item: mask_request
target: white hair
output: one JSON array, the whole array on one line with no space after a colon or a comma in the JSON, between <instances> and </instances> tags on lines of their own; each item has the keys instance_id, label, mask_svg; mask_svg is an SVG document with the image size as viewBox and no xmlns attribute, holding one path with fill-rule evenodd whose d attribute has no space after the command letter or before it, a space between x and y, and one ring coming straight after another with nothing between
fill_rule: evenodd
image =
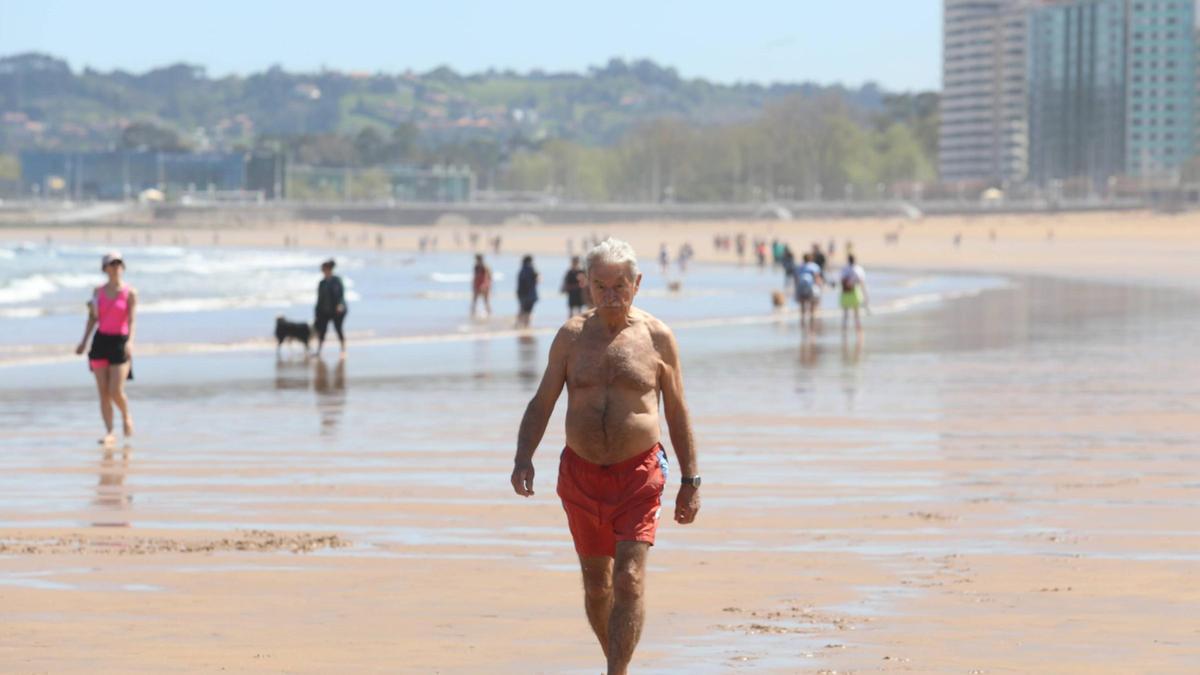
<instances>
[{"instance_id":1,"label":"white hair","mask_svg":"<svg viewBox=\"0 0 1200 675\"><path fill-rule=\"evenodd\" d=\"M592 266L597 263L608 264L626 265L629 273L629 280L635 280L640 273L635 251L627 242L609 237L594 247L587 253L584 265L584 271L589 273Z\"/></svg>"}]
</instances>

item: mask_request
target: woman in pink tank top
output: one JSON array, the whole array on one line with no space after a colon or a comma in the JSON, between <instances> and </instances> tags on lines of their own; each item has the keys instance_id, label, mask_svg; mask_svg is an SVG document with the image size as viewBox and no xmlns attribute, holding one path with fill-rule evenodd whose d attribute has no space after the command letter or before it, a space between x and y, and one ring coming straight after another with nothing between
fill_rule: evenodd
<instances>
[{"instance_id":1,"label":"woman in pink tank top","mask_svg":"<svg viewBox=\"0 0 1200 675\"><path fill-rule=\"evenodd\" d=\"M133 422L124 388L126 379L132 379L131 358L135 324L136 290L122 282L124 263L120 254L114 251L105 255L102 260L102 270L108 275L108 283L96 288L88 303L89 315L84 335L75 352L82 355L91 336L91 347L88 351L89 366L96 380L100 401L101 413L107 432L100 442L106 446L115 443L113 404L119 409L122 415L124 435L127 439L133 435Z\"/></svg>"}]
</instances>

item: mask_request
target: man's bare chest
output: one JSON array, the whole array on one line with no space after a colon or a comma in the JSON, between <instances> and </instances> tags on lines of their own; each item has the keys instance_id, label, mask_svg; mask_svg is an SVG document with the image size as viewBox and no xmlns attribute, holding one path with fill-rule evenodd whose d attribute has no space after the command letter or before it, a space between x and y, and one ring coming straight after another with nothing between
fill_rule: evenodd
<instances>
[{"instance_id":1,"label":"man's bare chest","mask_svg":"<svg viewBox=\"0 0 1200 675\"><path fill-rule=\"evenodd\" d=\"M648 336L622 336L610 341L599 339L582 339L577 343L568 359L568 383L576 389L618 387L641 392L655 390L658 384L658 356Z\"/></svg>"}]
</instances>

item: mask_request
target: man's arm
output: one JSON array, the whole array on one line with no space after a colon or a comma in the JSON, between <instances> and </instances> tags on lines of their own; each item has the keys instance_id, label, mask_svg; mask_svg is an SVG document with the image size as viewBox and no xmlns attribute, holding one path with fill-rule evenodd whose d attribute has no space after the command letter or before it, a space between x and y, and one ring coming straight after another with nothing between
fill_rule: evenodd
<instances>
[{"instance_id":1,"label":"man's arm","mask_svg":"<svg viewBox=\"0 0 1200 675\"><path fill-rule=\"evenodd\" d=\"M519 428L516 452L511 480L514 491L519 495L528 497L533 495L534 470L532 457L543 437L556 403L566 382L566 359L570 343L575 337L568 324L559 330L551 346L548 364L537 391L527 406Z\"/></svg>"},{"instance_id":2,"label":"man's arm","mask_svg":"<svg viewBox=\"0 0 1200 675\"><path fill-rule=\"evenodd\" d=\"M699 474L698 463L689 413L684 396L682 373L678 346L674 336L668 328L661 326L655 339L661 362L660 384L664 411L669 433L682 477L693 477ZM700 508L699 488L689 485L681 485L676 499L675 520L683 525L693 522Z\"/></svg>"}]
</instances>

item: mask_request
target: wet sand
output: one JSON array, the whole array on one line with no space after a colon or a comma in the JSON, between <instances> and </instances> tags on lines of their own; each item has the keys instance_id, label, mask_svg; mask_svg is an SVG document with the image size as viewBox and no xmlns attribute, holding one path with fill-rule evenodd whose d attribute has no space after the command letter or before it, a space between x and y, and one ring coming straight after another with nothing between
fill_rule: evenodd
<instances>
[{"instance_id":1,"label":"wet sand","mask_svg":"<svg viewBox=\"0 0 1200 675\"><path fill-rule=\"evenodd\" d=\"M1184 220L1142 215L1145 229L1135 234L1102 221L1059 223L1048 241L1041 223L1002 225L996 243L971 235L955 250L952 223L909 224L898 248L869 241L890 224L847 224L866 263L1018 273L1012 286L925 312L872 320L865 343L842 342L833 326L807 341L786 324L681 330L681 344L718 335L728 347L684 363L705 478L704 508L693 527L664 522L651 558L647 625L635 672L1192 672L1200 658L1200 590L1194 582L1200 551L1200 430L1192 340L1200 323L1188 265L1200 243ZM101 453L75 425L26 431L13 419L18 393L1 400L0 421L16 433L0 443L0 605L6 629L0 659L4 672L508 672L593 673L601 662L582 613L578 574L553 486L562 405L536 458L538 496L528 501L511 496L507 475L517 420L541 368L537 356L511 370L486 365L414 382L380 364L406 346L389 345L351 354L342 384L239 381L231 394L188 384L188 367L239 370L247 355L210 357L199 367L179 357L180 386L134 389L143 435L131 452ZM558 227L506 232L506 248L521 245L563 248ZM645 240L687 236L709 257L706 225L640 233ZM180 436L154 425L210 415L214 429ZM69 404L91 416L90 390L73 398L53 390L44 407ZM801 223L789 236L827 239ZM478 346L437 357L462 362Z\"/></svg>"}]
</instances>

